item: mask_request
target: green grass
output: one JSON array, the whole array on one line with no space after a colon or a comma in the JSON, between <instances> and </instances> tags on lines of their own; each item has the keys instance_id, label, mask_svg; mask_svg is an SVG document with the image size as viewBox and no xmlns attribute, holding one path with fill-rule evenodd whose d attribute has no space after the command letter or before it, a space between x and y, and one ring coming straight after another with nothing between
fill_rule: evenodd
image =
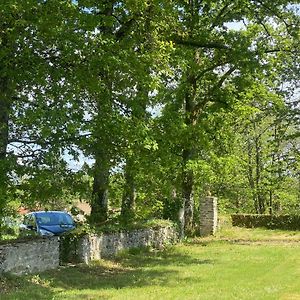
<instances>
[{"instance_id":1,"label":"green grass","mask_svg":"<svg viewBox=\"0 0 300 300\"><path fill-rule=\"evenodd\" d=\"M240 299L300 299L300 244L299 233L270 231L260 229L250 230L226 226L218 234L216 238L190 240L183 244L178 245L161 252L147 250L124 252L112 261L99 261L90 266L83 265L62 267L58 270L40 274L21 277L10 276L0 279L0 299L139 299Z\"/></svg>"},{"instance_id":2,"label":"green grass","mask_svg":"<svg viewBox=\"0 0 300 300\"><path fill-rule=\"evenodd\" d=\"M216 237L223 240L243 241L256 242L281 242L285 243L290 242L300 242L300 231L274 230L267 230L263 228L251 228L233 227L229 218L223 216L220 221L221 229L217 232Z\"/></svg>"}]
</instances>

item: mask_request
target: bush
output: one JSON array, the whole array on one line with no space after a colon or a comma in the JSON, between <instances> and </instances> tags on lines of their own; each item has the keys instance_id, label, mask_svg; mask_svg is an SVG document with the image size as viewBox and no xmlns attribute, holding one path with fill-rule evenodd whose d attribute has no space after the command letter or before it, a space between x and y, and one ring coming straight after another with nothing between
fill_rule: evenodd
<instances>
[{"instance_id":1,"label":"bush","mask_svg":"<svg viewBox=\"0 0 300 300\"><path fill-rule=\"evenodd\" d=\"M0 240L12 239L16 239L18 237L19 233L19 226L21 222L20 218L18 218L14 216L7 216L0 218Z\"/></svg>"},{"instance_id":2,"label":"bush","mask_svg":"<svg viewBox=\"0 0 300 300\"><path fill-rule=\"evenodd\" d=\"M257 227L264 227L270 229L296 230L300 230L300 215L268 215L248 214L235 214L231 215L232 221L232 225L234 226L250 228Z\"/></svg>"}]
</instances>

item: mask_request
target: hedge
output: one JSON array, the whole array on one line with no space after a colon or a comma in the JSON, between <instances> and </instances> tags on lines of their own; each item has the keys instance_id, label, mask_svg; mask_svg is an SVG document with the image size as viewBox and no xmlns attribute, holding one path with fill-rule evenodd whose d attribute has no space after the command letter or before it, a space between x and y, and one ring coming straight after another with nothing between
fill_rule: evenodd
<instances>
[{"instance_id":1,"label":"hedge","mask_svg":"<svg viewBox=\"0 0 300 300\"><path fill-rule=\"evenodd\" d=\"M232 225L234 226L250 228L257 227L264 227L270 229L294 230L300 230L300 215L268 215L248 214L231 214L232 221Z\"/></svg>"}]
</instances>

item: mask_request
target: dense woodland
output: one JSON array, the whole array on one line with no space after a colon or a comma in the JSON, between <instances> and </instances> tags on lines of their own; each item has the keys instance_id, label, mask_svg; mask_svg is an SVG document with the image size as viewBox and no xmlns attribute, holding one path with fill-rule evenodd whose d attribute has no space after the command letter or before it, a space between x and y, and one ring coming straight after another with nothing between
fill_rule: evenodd
<instances>
[{"instance_id":1,"label":"dense woodland","mask_svg":"<svg viewBox=\"0 0 300 300\"><path fill-rule=\"evenodd\" d=\"M179 220L187 232L191 232L198 217L199 202L206 195L218 196L221 212L279 213L300 213L299 133L300 117L299 89L300 1L266 0L209 1L205 0L76 0L7 0L0 2L0 217L7 215L21 206L59 209L80 200L90 202L92 209L90 221L99 224L116 217L124 221L156 217Z\"/></svg>"}]
</instances>

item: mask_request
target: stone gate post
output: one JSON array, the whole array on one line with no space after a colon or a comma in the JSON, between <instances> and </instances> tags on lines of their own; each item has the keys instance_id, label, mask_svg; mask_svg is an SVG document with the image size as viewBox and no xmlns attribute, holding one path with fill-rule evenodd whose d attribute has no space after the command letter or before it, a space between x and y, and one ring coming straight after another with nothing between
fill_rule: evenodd
<instances>
[{"instance_id":1,"label":"stone gate post","mask_svg":"<svg viewBox=\"0 0 300 300\"><path fill-rule=\"evenodd\" d=\"M200 236L204 236L213 235L216 233L218 220L217 213L217 199L216 197L206 196L200 203Z\"/></svg>"}]
</instances>

